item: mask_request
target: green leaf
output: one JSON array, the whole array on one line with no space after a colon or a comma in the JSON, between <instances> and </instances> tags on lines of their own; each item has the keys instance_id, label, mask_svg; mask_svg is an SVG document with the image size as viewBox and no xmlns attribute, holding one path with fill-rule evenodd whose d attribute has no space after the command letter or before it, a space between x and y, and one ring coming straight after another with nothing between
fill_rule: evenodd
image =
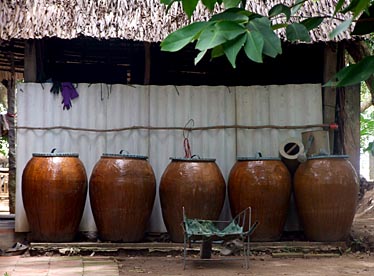
<instances>
[{"instance_id":1,"label":"green leaf","mask_svg":"<svg viewBox=\"0 0 374 276\"><path fill-rule=\"evenodd\" d=\"M202 32L195 47L201 51L213 48L217 46L235 38L246 31L244 27L234 22L226 21L220 21L215 24L211 25Z\"/></svg>"},{"instance_id":2,"label":"green leaf","mask_svg":"<svg viewBox=\"0 0 374 276\"><path fill-rule=\"evenodd\" d=\"M168 13L169 10L174 2L177 2L181 0L160 0L161 3L167 5L166 13Z\"/></svg>"},{"instance_id":3,"label":"green leaf","mask_svg":"<svg viewBox=\"0 0 374 276\"><path fill-rule=\"evenodd\" d=\"M225 54L224 51L223 46L221 45L214 47L211 52L211 59L213 59L224 55Z\"/></svg>"},{"instance_id":4,"label":"green leaf","mask_svg":"<svg viewBox=\"0 0 374 276\"><path fill-rule=\"evenodd\" d=\"M264 42L263 36L259 32L253 31L254 32L249 32L247 33L246 42L244 48L246 54L248 58L256 62L261 63L263 62L262 55L263 50Z\"/></svg>"},{"instance_id":5,"label":"green leaf","mask_svg":"<svg viewBox=\"0 0 374 276\"><path fill-rule=\"evenodd\" d=\"M223 0L224 5L226 9L233 8L233 7L237 7L241 1L242 0Z\"/></svg>"},{"instance_id":6,"label":"green leaf","mask_svg":"<svg viewBox=\"0 0 374 276\"><path fill-rule=\"evenodd\" d=\"M352 22L352 20L351 18L346 20L345 21L336 27L329 35L330 39L331 39L348 29Z\"/></svg>"},{"instance_id":7,"label":"green leaf","mask_svg":"<svg viewBox=\"0 0 374 276\"><path fill-rule=\"evenodd\" d=\"M292 15L296 14L306 1L307 0L296 0L294 5L291 8L291 15Z\"/></svg>"},{"instance_id":8,"label":"green leaf","mask_svg":"<svg viewBox=\"0 0 374 276\"><path fill-rule=\"evenodd\" d=\"M312 17L307 19L306 19L300 22L302 24L306 27L308 31L309 31L317 27L323 22L324 18L325 17Z\"/></svg>"},{"instance_id":9,"label":"green leaf","mask_svg":"<svg viewBox=\"0 0 374 276\"><path fill-rule=\"evenodd\" d=\"M169 5L173 3L174 2L176 1L174 0L160 0L161 3L167 5Z\"/></svg>"},{"instance_id":10,"label":"green leaf","mask_svg":"<svg viewBox=\"0 0 374 276\"><path fill-rule=\"evenodd\" d=\"M194 61L194 64L197 65L204 56L206 54L207 50L203 50L205 51L201 51L197 56Z\"/></svg>"},{"instance_id":11,"label":"green leaf","mask_svg":"<svg viewBox=\"0 0 374 276\"><path fill-rule=\"evenodd\" d=\"M374 32L374 4L368 8L368 12L367 13L365 12L361 15L355 25L354 29L352 33L354 35L362 35L369 34L373 32Z\"/></svg>"},{"instance_id":12,"label":"green leaf","mask_svg":"<svg viewBox=\"0 0 374 276\"><path fill-rule=\"evenodd\" d=\"M346 8L342 10L342 13L351 12L353 12L354 17L356 17L363 11L368 8L371 1L372 0L351 0L350 4Z\"/></svg>"},{"instance_id":13,"label":"green leaf","mask_svg":"<svg viewBox=\"0 0 374 276\"><path fill-rule=\"evenodd\" d=\"M167 36L161 43L161 50L164 51L174 52L178 51L194 40L204 28L211 24L207 22L195 22L172 33Z\"/></svg>"},{"instance_id":14,"label":"green leaf","mask_svg":"<svg viewBox=\"0 0 374 276\"><path fill-rule=\"evenodd\" d=\"M217 31L221 33L226 39L227 40L231 40L235 38L239 35L245 32L246 32L246 28L239 24L234 22L228 21L221 21L223 22L219 22L215 25L217 29Z\"/></svg>"},{"instance_id":15,"label":"green leaf","mask_svg":"<svg viewBox=\"0 0 374 276\"><path fill-rule=\"evenodd\" d=\"M229 41L224 44L223 45L224 52L226 56L230 62L233 68L236 68L236 58L239 52L243 46L246 40L246 36L247 35L243 34L234 39Z\"/></svg>"},{"instance_id":16,"label":"green leaf","mask_svg":"<svg viewBox=\"0 0 374 276\"><path fill-rule=\"evenodd\" d=\"M336 15L342 8L345 2L345 0L339 0L335 7L334 15Z\"/></svg>"},{"instance_id":17,"label":"green leaf","mask_svg":"<svg viewBox=\"0 0 374 276\"><path fill-rule=\"evenodd\" d=\"M200 0L182 0L183 9L184 11L187 15L190 18L195 10L197 5L199 1Z\"/></svg>"},{"instance_id":18,"label":"green leaf","mask_svg":"<svg viewBox=\"0 0 374 276\"><path fill-rule=\"evenodd\" d=\"M287 6L283 4L277 4L270 9L268 13L269 18L275 17L276 16L280 14L284 14L285 15L287 20L289 20L291 15L291 9Z\"/></svg>"},{"instance_id":19,"label":"green leaf","mask_svg":"<svg viewBox=\"0 0 374 276\"><path fill-rule=\"evenodd\" d=\"M340 71L338 72L336 76L338 81L335 85L339 87L343 86L347 86L359 83L362 81L364 81L374 74L374 56L367 56L358 63L350 65L349 66L344 68Z\"/></svg>"},{"instance_id":20,"label":"green leaf","mask_svg":"<svg viewBox=\"0 0 374 276\"><path fill-rule=\"evenodd\" d=\"M222 32L218 30L218 29L215 25L217 24L214 24L205 29L201 32L200 36L196 45L196 48L202 51L213 48L219 45L224 43L227 40Z\"/></svg>"},{"instance_id":21,"label":"green leaf","mask_svg":"<svg viewBox=\"0 0 374 276\"><path fill-rule=\"evenodd\" d=\"M272 25L272 30L277 30L283 28L285 28L289 25L285 23L280 23L282 24L278 24Z\"/></svg>"},{"instance_id":22,"label":"green leaf","mask_svg":"<svg viewBox=\"0 0 374 276\"><path fill-rule=\"evenodd\" d=\"M211 17L209 21L231 21L239 23L244 23L248 22L249 18L253 13L250 12L243 9L236 8L232 8L232 9L225 10L224 12L216 14Z\"/></svg>"},{"instance_id":23,"label":"green leaf","mask_svg":"<svg viewBox=\"0 0 374 276\"><path fill-rule=\"evenodd\" d=\"M261 17L263 18L256 18L250 21L248 25L248 28L250 32L256 31L262 35L264 41L263 50L263 54L267 55L273 58L282 53L282 50L280 38L275 34L271 27L271 24L269 19L265 17Z\"/></svg>"},{"instance_id":24,"label":"green leaf","mask_svg":"<svg viewBox=\"0 0 374 276\"><path fill-rule=\"evenodd\" d=\"M294 23L287 26L286 31L286 35L288 40L291 41L299 41L310 42L311 40L308 30L303 24L298 23Z\"/></svg>"},{"instance_id":25,"label":"green leaf","mask_svg":"<svg viewBox=\"0 0 374 276\"><path fill-rule=\"evenodd\" d=\"M202 3L211 11L215 10L214 9L215 3L218 1L214 0L202 0Z\"/></svg>"}]
</instances>

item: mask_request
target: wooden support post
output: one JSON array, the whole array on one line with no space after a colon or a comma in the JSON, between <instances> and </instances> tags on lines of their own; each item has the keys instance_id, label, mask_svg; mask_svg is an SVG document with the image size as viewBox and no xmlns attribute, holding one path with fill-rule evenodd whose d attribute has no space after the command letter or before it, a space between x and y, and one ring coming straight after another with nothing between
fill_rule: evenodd
<instances>
[{"instance_id":1,"label":"wooden support post","mask_svg":"<svg viewBox=\"0 0 374 276\"><path fill-rule=\"evenodd\" d=\"M322 87L323 99L323 123L329 124L335 122L336 98L336 89L333 87ZM337 62L338 52L336 44L334 44L325 46L324 57L324 63L323 82L326 83L336 74L337 70ZM333 153L334 151L334 130L329 130L329 136L330 152Z\"/></svg>"},{"instance_id":2,"label":"wooden support post","mask_svg":"<svg viewBox=\"0 0 374 276\"><path fill-rule=\"evenodd\" d=\"M36 82L37 80L37 65L36 46L36 42L33 40L28 40L25 42L24 63L24 81L27 82Z\"/></svg>"},{"instance_id":3,"label":"wooden support post","mask_svg":"<svg viewBox=\"0 0 374 276\"><path fill-rule=\"evenodd\" d=\"M145 61L144 78L144 85L148 85L150 84L151 68L151 43L147 42L144 42L145 57Z\"/></svg>"},{"instance_id":4,"label":"wooden support post","mask_svg":"<svg viewBox=\"0 0 374 276\"><path fill-rule=\"evenodd\" d=\"M44 67L44 40L28 40L25 42L24 61L24 82L44 82L47 78Z\"/></svg>"},{"instance_id":5,"label":"wooden support post","mask_svg":"<svg viewBox=\"0 0 374 276\"><path fill-rule=\"evenodd\" d=\"M343 148L345 154L349 155L349 159L359 176L360 170L360 84L352 86L346 87L339 93L344 93L344 97L341 97L341 101L340 105L342 110L341 115L343 118L340 119L344 121L342 132L343 134Z\"/></svg>"}]
</instances>

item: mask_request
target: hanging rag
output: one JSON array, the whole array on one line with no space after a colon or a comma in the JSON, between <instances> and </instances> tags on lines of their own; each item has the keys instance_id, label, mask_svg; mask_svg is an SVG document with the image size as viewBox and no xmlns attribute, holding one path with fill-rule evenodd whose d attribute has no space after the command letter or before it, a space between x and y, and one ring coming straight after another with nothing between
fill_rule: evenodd
<instances>
[{"instance_id":1,"label":"hanging rag","mask_svg":"<svg viewBox=\"0 0 374 276\"><path fill-rule=\"evenodd\" d=\"M65 109L69 110L72 106L71 100L78 97L79 95L71 82L62 82L61 85L61 93L63 98L62 102L64 111Z\"/></svg>"},{"instance_id":2,"label":"hanging rag","mask_svg":"<svg viewBox=\"0 0 374 276\"><path fill-rule=\"evenodd\" d=\"M53 84L50 90L51 93L56 94L56 95L60 93L61 89L61 82L57 81L53 81Z\"/></svg>"}]
</instances>

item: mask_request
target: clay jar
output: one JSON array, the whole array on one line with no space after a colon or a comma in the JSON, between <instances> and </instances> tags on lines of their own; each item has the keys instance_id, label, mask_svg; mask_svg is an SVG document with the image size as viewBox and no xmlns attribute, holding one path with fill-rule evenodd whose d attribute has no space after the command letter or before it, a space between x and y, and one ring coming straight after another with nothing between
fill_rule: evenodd
<instances>
[{"instance_id":1,"label":"clay jar","mask_svg":"<svg viewBox=\"0 0 374 276\"><path fill-rule=\"evenodd\" d=\"M31 231L31 240L47 242L65 242L72 241L77 233L79 225L84 209L87 191L87 178L85 169L83 164L75 153L34 153L24 169L22 176L22 194L24 207Z\"/></svg>"},{"instance_id":2,"label":"clay jar","mask_svg":"<svg viewBox=\"0 0 374 276\"><path fill-rule=\"evenodd\" d=\"M224 203L226 188L224 179L221 172L214 159L195 159L173 158L162 175L159 190L163 219L171 239L174 242L183 242L183 231L181 224L183 219L182 208L184 205L187 217L211 220L217 220L220 214Z\"/></svg>"},{"instance_id":3,"label":"clay jar","mask_svg":"<svg viewBox=\"0 0 374 276\"><path fill-rule=\"evenodd\" d=\"M355 213L359 188L359 179L351 163L347 160L347 156L321 156L319 157L311 157L304 163L300 164L295 174L294 179L295 198L299 216L303 226L306 237L310 240L317 241L341 241L346 239L349 234Z\"/></svg>"},{"instance_id":4,"label":"clay jar","mask_svg":"<svg viewBox=\"0 0 374 276\"><path fill-rule=\"evenodd\" d=\"M93 214L100 238L107 241L112 241L135 242L142 240L147 227L152 210L154 202L156 190L156 182L153 170L147 159L148 157L144 156L123 154L104 154L96 164L90 178L89 188L90 201Z\"/></svg>"},{"instance_id":5,"label":"clay jar","mask_svg":"<svg viewBox=\"0 0 374 276\"><path fill-rule=\"evenodd\" d=\"M260 157L256 158L248 158L244 157L237 160L230 172L228 184L228 189L231 212L233 217L249 206L252 208L252 223L258 221L259 225L251 237L251 241L274 241L279 239L283 231L284 225L286 221L291 191L291 176L286 166L279 159L275 158Z\"/></svg>"}]
</instances>

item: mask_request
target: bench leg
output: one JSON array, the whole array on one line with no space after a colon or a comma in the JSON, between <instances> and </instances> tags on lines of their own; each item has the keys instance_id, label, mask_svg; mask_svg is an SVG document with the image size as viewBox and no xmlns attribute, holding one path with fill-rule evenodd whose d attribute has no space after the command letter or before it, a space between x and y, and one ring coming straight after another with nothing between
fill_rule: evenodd
<instances>
[{"instance_id":1,"label":"bench leg","mask_svg":"<svg viewBox=\"0 0 374 276\"><path fill-rule=\"evenodd\" d=\"M209 259L211 258L212 246L212 241L210 240L203 240L202 244L201 245L200 255L201 259Z\"/></svg>"}]
</instances>

